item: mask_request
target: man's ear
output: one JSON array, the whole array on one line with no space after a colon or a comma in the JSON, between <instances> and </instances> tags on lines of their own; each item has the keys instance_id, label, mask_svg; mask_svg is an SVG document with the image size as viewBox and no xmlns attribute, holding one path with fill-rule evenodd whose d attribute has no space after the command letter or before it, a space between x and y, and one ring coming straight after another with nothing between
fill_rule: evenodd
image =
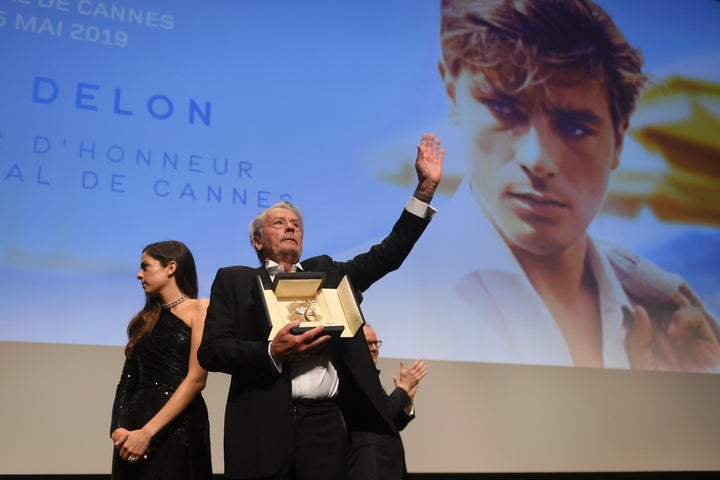
<instances>
[{"instance_id":1,"label":"man's ear","mask_svg":"<svg viewBox=\"0 0 720 480\"><path fill-rule=\"evenodd\" d=\"M253 238L252 243L254 248L258 251L259 251L262 249L262 245L261 243L258 235L254 235Z\"/></svg>"},{"instance_id":2,"label":"man's ear","mask_svg":"<svg viewBox=\"0 0 720 480\"><path fill-rule=\"evenodd\" d=\"M453 124L457 124L456 100L455 97L455 83L443 60L438 61L438 70L444 85L446 96L448 103L448 117Z\"/></svg>"},{"instance_id":3,"label":"man's ear","mask_svg":"<svg viewBox=\"0 0 720 480\"><path fill-rule=\"evenodd\" d=\"M613 170L617 169L620 163L620 157L622 150L625 135L629 126L629 119L626 119L618 126L615 133L616 137L615 149L613 153L613 158L611 168Z\"/></svg>"}]
</instances>

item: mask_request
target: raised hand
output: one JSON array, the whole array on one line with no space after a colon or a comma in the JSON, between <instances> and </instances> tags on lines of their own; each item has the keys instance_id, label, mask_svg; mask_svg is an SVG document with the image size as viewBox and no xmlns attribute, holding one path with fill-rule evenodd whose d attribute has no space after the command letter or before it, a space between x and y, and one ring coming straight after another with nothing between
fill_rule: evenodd
<instances>
[{"instance_id":1,"label":"raised hand","mask_svg":"<svg viewBox=\"0 0 720 480\"><path fill-rule=\"evenodd\" d=\"M423 134L420 144L417 147L418 152L416 158L415 167L418 179L418 184L414 196L420 200L429 203L433 196L441 179L442 171L442 163L445 151L440 146L440 139L435 137L434 134Z\"/></svg>"}]
</instances>

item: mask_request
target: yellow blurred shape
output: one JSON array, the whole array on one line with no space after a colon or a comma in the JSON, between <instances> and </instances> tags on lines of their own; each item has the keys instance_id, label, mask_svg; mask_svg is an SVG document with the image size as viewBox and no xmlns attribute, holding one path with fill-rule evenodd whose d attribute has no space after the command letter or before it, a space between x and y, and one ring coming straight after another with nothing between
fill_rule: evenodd
<instances>
[{"instance_id":1,"label":"yellow blurred shape","mask_svg":"<svg viewBox=\"0 0 720 480\"><path fill-rule=\"evenodd\" d=\"M632 160L628 169L620 168L611 184L605 211L632 217L645 205L651 208L656 217L665 221L720 225L720 84L675 75L660 83L652 86L645 91L631 122L630 135L650 153L661 157L667 165L664 171L651 171L633 170Z\"/></svg>"}]
</instances>

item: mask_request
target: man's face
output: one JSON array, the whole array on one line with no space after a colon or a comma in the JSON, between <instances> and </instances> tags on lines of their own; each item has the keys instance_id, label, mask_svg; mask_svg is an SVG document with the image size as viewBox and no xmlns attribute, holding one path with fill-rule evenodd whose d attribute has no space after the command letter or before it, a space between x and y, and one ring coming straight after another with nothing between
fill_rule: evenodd
<instances>
[{"instance_id":1,"label":"man's face","mask_svg":"<svg viewBox=\"0 0 720 480\"><path fill-rule=\"evenodd\" d=\"M260 237L253 240L255 248L263 251L265 258L280 263L284 262L295 263L299 260L302 250L303 233L300 226L300 220L293 212L284 208L273 208L268 213L262 225Z\"/></svg>"},{"instance_id":2,"label":"man's face","mask_svg":"<svg viewBox=\"0 0 720 480\"><path fill-rule=\"evenodd\" d=\"M371 357L374 363L377 363L379 355L379 350L378 339L376 334L373 328L367 325L364 325L363 328L366 340L370 351Z\"/></svg>"},{"instance_id":3,"label":"man's face","mask_svg":"<svg viewBox=\"0 0 720 480\"><path fill-rule=\"evenodd\" d=\"M625 127L613 128L606 90L599 81L580 79L571 84L548 83L519 94L503 92L493 88L482 74L473 74L463 70L455 80L445 79L451 105L451 117L458 126L463 140L469 177L475 199L483 206L502 235L511 246L539 255L550 255L559 253L583 240L587 228L601 207L606 195L610 172L617 167ZM556 78L566 79L574 72L561 72Z\"/></svg>"}]
</instances>

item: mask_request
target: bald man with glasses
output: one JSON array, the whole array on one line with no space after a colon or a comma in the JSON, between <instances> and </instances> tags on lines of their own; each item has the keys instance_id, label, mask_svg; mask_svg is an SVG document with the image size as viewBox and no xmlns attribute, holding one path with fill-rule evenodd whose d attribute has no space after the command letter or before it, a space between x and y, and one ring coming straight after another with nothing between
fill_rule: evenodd
<instances>
[{"instance_id":1,"label":"bald man with glasses","mask_svg":"<svg viewBox=\"0 0 720 480\"><path fill-rule=\"evenodd\" d=\"M352 432L349 452L350 480L393 480L406 478L407 473L404 458L404 451L401 439L396 437L369 432ZM404 362L400 361L400 371L398 376L392 376L396 388L386 396L398 431L402 431L415 416L413 402L420 380L427 374L427 364L422 360L415 360L410 366L406 367ZM365 324L363 330L373 362L377 365L379 350L382 344L372 326ZM398 456L402 456L402 471L392 467L398 464L397 460Z\"/></svg>"}]
</instances>

